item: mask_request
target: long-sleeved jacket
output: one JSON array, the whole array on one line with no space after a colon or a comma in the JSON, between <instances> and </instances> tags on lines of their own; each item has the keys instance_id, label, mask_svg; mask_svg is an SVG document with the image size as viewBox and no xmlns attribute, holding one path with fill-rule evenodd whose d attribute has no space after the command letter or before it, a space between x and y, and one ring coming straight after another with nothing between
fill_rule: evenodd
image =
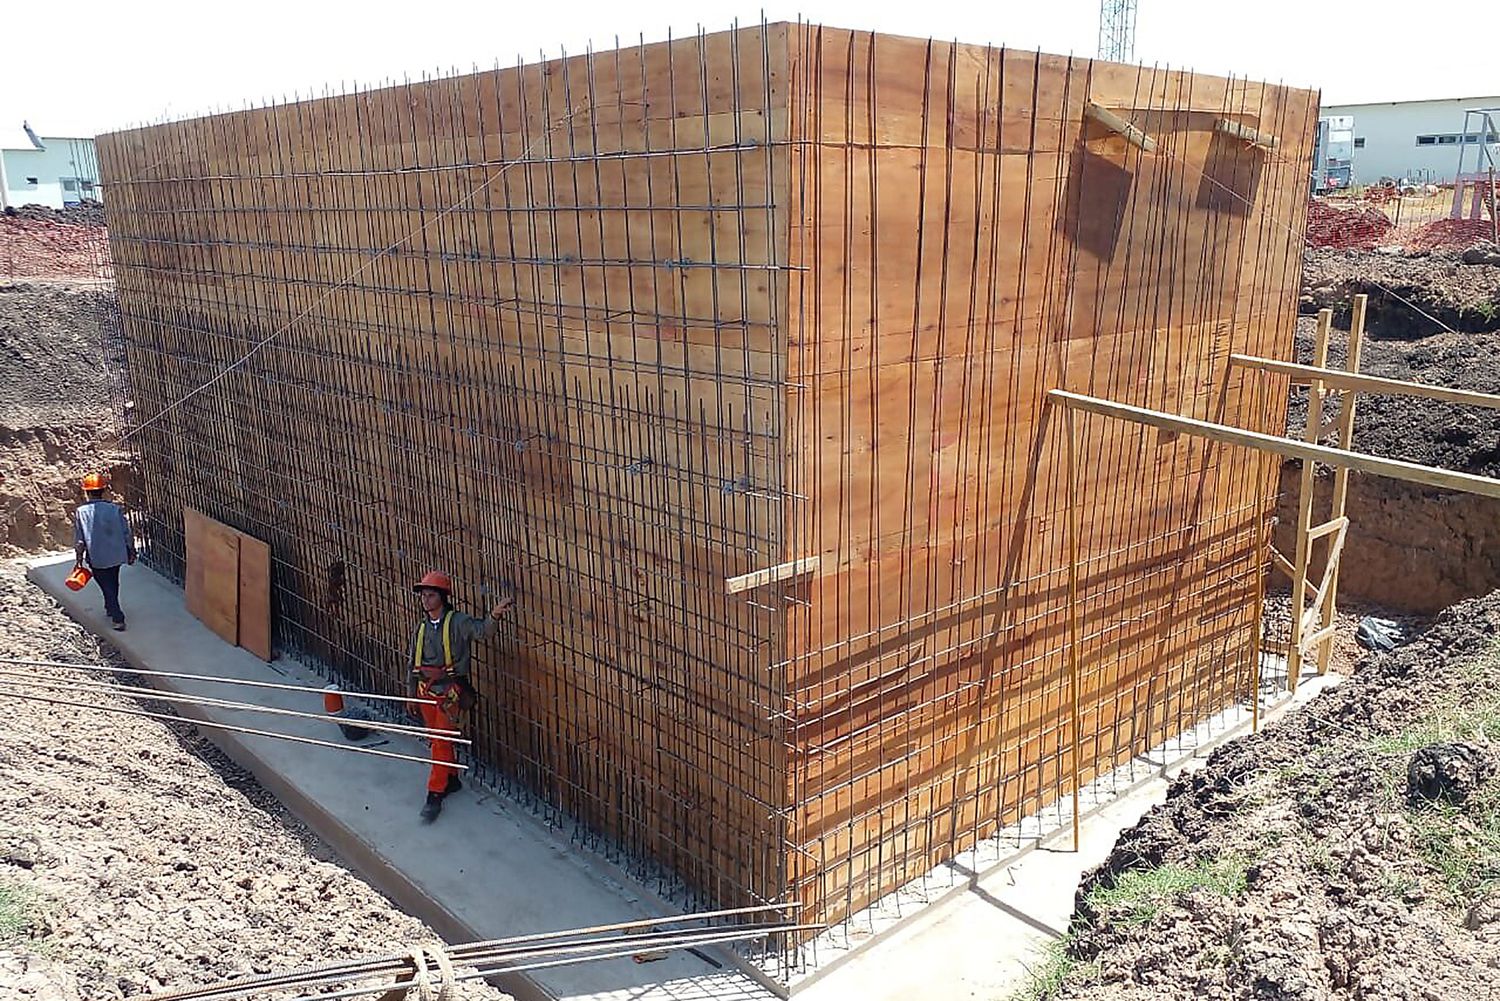
<instances>
[{"instance_id":1,"label":"long-sleeved jacket","mask_svg":"<svg viewBox=\"0 0 1500 1001\"><path fill-rule=\"evenodd\" d=\"M477 639L486 639L493 635L500 622L492 617L477 618L450 608L439 620L425 618L419 623L412 643L409 662L411 689L415 692L417 682L424 673L450 673L462 677L468 677L473 643ZM419 668L447 668L443 671L422 672ZM447 629L447 648L444 641L445 622Z\"/></svg>"}]
</instances>

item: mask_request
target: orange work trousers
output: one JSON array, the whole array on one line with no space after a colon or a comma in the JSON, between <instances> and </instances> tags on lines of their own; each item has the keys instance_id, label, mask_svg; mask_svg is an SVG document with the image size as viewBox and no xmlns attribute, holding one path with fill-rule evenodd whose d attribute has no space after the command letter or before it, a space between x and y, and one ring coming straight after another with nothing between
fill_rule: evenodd
<instances>
[{"instance_id":1,"label":"orange work trousers","mask_svg":"<svg viewBox=\"0 0 1500 1001\"><path fill-rule=\"evenodd\" d=\"M433 762L427 785L427 791L437 793L445 792L450 776L457 776L458 772L452 765L456 761L454 745L450 740L430 739L431 758ZM425 700L420 707L424 726L430 729L458 729L457 723L442 710L442 701L431 694L424 683L418 686L418 695Z\"/></svg>"}]
</instances>

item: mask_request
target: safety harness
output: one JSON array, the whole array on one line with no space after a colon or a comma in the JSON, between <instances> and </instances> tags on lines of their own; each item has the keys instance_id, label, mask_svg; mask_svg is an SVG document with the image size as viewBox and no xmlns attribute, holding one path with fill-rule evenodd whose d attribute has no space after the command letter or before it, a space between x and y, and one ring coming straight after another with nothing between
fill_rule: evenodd
<instances>
[{"instance_id":1,"label":"safety harness","mask_svg":"<svg viewBox=\"0 0 1500 1001\"><path fill-rule=\"evenodd\" d=\"M448 718L456 720L461 711L471 708L475 700L473 688L464 678L451 674L453 659L451 636L451 623L454 613L452 609L447 609L441 623L444 664L438 665L423 665L422 660L426 623L419 623L415 638L413 658L413 674L418 675L418 693L423 696L433 698Z\"/></svg>"}]
</instances>

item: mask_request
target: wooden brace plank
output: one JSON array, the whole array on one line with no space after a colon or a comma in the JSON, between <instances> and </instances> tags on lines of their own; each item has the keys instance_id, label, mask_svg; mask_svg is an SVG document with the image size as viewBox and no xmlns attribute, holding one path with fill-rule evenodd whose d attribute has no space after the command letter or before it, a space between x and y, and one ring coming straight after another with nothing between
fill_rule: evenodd
<instances>
[{"instance_id":1,"label":"wooden brace plank","mask_svg":"<svg viewBox=\"0 0 1500 1001\"><path fill-rule=\"evenodd\" d=\"M1305 442L1119 403L1053 388L1048 395L1055 402L1105 416L1128 420L1226 443L1254 448L1309 462L1315 461L1414 483L1500 499L1500 480Z\"/></svg>"},{"instance_id":2,"label":"wooden brace plank","mask_svg":"<svg viewBox=\"0 0 1500 1001\"><path fill-rule=\"evenodd\" d=\"M1489 408L1500 408L1500 395L1424 384L1308 365L1247 355L1231 354L1230 363L1254 369L1292 376L1293 383L1302 384L1321 381L1331 388L1360 390L1428 398Z\"/></svg>"},{"instance_id":3,"label":"wooden brace plank","mask_svg":"<svg viewBox=\"0 0 1500 1001\"><path fill-rule=\"evenodd\" d=\"M820 564L821 556L811 556L725 579L726 593L737 593L757 587L810 573L816 571Z\"/></svg>"},{"instance_id":4,"label":"wooden brace plank","mask_svg":"<svg viewBox=\"0 0 1500 1001\"><path fill-rule=\"evenodd\" d=\"M1093 102L1088 102L1085 107L1086 116L1098 122L1107 128L1120 134L1129 142L1146 152L1156 152L1156 142L1142 130L1117 114Z\"/></svg>"},{"instance_id":5,"label":"wooden brace plank","mask_svg":"<svg viewBox=\"0 0 1500 1001\"><path fill-rule=\"evenodd\" d=\"M1337 629L1337 624L1332 624L1304 637L1300 645L1300 651L1304 657L1321 643L1333 636Z\"/></svg>"},{"instance_id":6,"label":"wooden brace plank","mask_svg":"<svg viewBox=\"0 0 1500 1001\"><path fill-rule=\"evenodd\" d=\"M1315 540L1327 535L1347 529L1349 522L1348 517L1338 517L1310 529L1308 534L1309 540Z\"/></svg>"},{"instance_id":7,"label":"wooden brace plank","mask_svg":"<svg viewBox=\"0 0 1500 1001\"><path fill-rule=\"evenodd\" d=\"M1250 145L1270 150L1280 146L1280 139L1276 136L1227 119L1218 119L1215 125L1216 130L1249 143Z\"/></svg>"}]
</instances>

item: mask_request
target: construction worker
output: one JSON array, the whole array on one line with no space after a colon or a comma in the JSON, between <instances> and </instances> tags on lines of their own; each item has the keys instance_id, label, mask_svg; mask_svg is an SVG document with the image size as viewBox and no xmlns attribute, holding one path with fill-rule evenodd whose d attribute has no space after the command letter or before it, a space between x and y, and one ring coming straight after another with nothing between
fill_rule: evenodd
<instances>
[{"instance_id":1,"label":"construction worker","mask_svg":"<svg viewBox=\"0 0 1500 1001\"><path fill-rule=\"evenodd\" d=\"M119 602L119 576L121 565L136 563L137 555L132 536L122 510L115 504L102 498L109 480L104 474L90 473L83 477L81 485L87 499L74 513L76 567L87 563L102 592L105 608L115 631L125 631L126 621Z\"/></svg>"},{"instance_id":2,"label":"construction worker","mask_svg":"<svg viewBox=\"0 0 1500 1001\"><path fill-rule=\"evenodd\" d=\"M493 636L499 622L515 602L510 595L502 599L485 619L474 618L454 609L451 603L452 581L447 574L430 570L413 586L424 614L415 636L411 658L410 690L412 697L424 700L420 707L408 706L414 716L418 714L426 727L436 729L458 729L462 713L473 705L474 691L469 679L472 641ZM444 797L462 788L455 769L449 767L455 760L453 743L442 740L431 740L432 769L429 776L426 799L419 816L429 824L440 814Z\"/></svg>"}]
</instances>

